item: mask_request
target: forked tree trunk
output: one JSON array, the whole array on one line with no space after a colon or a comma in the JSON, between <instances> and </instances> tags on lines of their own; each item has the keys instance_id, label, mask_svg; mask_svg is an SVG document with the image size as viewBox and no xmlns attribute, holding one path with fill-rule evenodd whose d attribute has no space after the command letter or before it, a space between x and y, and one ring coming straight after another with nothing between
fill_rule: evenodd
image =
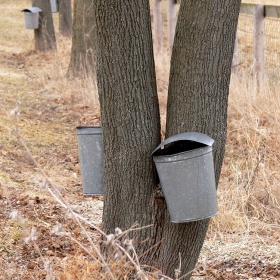
<instances>
[{"instance_id":1,"label":"forked tree trunk","mask_svg":"<svg viewBox=\"0 0 280 280\"><path fill-rule=\"evenodd\" d=\"M39 51L46 52L44 51L56 50L56 41L52 15L50 1L40 0L32 0L32 6L34 7L38 7L43 11L39 13L39 28L34 30L35 40L35 49Z\"/></svg>"},{"instance_id":2,"label":"forked tree trunk","mask_svg":"<svg viewBox=\"0 0 280 280\"><path fill-rule=\"evenodd\" d=\"M70 37L72 34L72 13L71 0L59 0L59 30L60 34L66 37Z\"/></svg>"},{"instance_id":3,"label":"forked tree trunk","mask_svg":"<svg viewBox=\"0 0 280 280\"><path fill-rule=\"evenodd\" d=\"M119 227L126 229L137 222L141 227L153 223L153 227L131 234L138 241L137 250L141 256L140 260L144 263L156 266L172 277L179 264L179 252L182 259L182 274L189 272L195 266L207 229L209 220L180 224L171 224L164 199L158 194L155 171L150 154L160 141L159 111L157 95L152 45L149 4L149 0L130 1L125 4L120 0L96 0L96 16L98 41L97 64L97 72L103 132L104 162L104 200L103 227L108 233ZM234 41L239 10L241 0L220 0L202 1L190 0L182 2L178 20L171 64L167 119L167 136L184 131L196 131L205 133L215 139L214 154L217 183L219 179L225 144L227 101ZM190 275L184 278L189 279Z\"/></svg>"},{"instance_id":4,"label":"forked tree trunk","mask_svg":"<svg viewBox=\"0 0 280 280\"><path fill-rule=\"evenodd\" d=\"M68 75L72 76L79 75L91 75L95 70L95 62L96 30L94 14L95 6L95 0L74 0L74 13L73 24L72 41L71 58L68 73Z\"/></svg>"}]
</instances>

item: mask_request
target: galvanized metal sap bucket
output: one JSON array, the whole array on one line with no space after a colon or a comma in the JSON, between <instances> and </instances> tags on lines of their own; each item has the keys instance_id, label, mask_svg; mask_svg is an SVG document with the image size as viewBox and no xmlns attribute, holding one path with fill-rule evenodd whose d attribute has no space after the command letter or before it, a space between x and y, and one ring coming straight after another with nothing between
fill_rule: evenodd
<instances>
[{"instance_id":1,"label":"galvanized metal sap bucket","mask_svg":"<svg viewBox=\"0 0 280 280\"><path fill-rule=\"evenodd\" d=\"M51 8L52 13L57 13L58 11L58 1L56 0L50 0Z\"/></svg>"},{"instance_id":2,"label":"galvanized metal sap bucket","mask_svg":"<svg viewBox=\"0 0 280 280\"><path fill-rule=\"evenodd\" d=\"M217 214L217 204L216 189L212 149L213 139L204 134L195 132L186 132L172 136L161 143L152 153L156 166L162 188L166 201L172 223L182 223L200 220L208 218ZM171 144L166 148L160 149L167 144Z\"/></svg>"},{"instance_id":3,"label":"galvanized metal sap bucket","mask_svg":"<svg viewBox=\"0 0 280 280\"><path fill-rule=\"evenodd\" d=\"M83 195L103 195L103 163L102 140L102 132L101 127L78 127L76 128L78 140L78 147L82 179Z\"/></svg>"},{"instance_id":4,"label":"galvanized metal sap bucket","mask_svg":"<svg viewBox=\"0 0 280 280\"><path fill-rule=\"evenodd\" d=\"M28 8L21 11L24 12L25 22L25 28L28 29L38 29L39 27L39 12L43 12L42 11L39 7L32 7Z\"/></svg>"}]
</instances>

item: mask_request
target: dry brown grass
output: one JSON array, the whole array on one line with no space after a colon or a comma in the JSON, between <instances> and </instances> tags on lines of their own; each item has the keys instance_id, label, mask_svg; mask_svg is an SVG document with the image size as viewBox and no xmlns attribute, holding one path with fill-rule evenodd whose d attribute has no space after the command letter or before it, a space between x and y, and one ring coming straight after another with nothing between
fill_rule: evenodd
<instances>
[{"instance_id":1,"label":"dry brown grass","mask_svg":"<svg viewBox=\"0 0 280 280\"><path fill-rule=\"evenodd\" d=\"M272 85L267 84L262 93L254 94L254 88L253 83L248 76L237 78L233 75L231 83L229 99L228 128L228 133L226 151L219 189L219 202L220 214L212 220L212 224L211 231L233 232L243 233L249 230L255 233L272 230L275 231L279 227L280 207L280 200L279 183L280 177L278 172L279 164L279 136L280 128L278 118L280 112L279 105L280 101L277 89L277 85Z\"/></svg>"},{"instance_id":2,"label":"dry brown grass","mask_svg":"<svg viewBox=\"0 0 280 280\"><path fill-rule=\"evenodd\" d=\"M246 233L248 230L255 233L272 232L277 231L279 226L280 208L280 196L279 183L280 177L278 173L280 153L279 135L280 131L279 114L280 116L280 99L278 95L278 89L279 83L272 85L267 82L262 93L255 94L254 85L249 72L244 76L238 77L232 76L230 87L228 115L228 134L224 161L218 193L219 209L219 213L216 217L212 218L210 229L211 233L223 232L226 233ZM161 108L162 130L164 135L166 105L166 98L168 85L169 59L167 55L157 56L156 64L159 99Z\"/></svg>"},{"instance_id":3,"label":"dry brown grass","mask_svg":"<svg viewBox=\"0 0 280 280\"><path fill-rule=\"evenodd\" d=\"M35 248L30 245L24 245L23 239L28 235L19 224L9 219L9 212L15 207L22 211L28 227L38 226L38 245L44 257L51 261L52 271L58 279L109 279L105 274L101 274L103 268L89 257L88 253L66 237L64 241L51 235L51 228L58 219L78 241L92 249L88 241L78 225L70 221L64 210L58 207L48 194L37 190L34 186L33 180L35 176L41 178L36 167L31 162L30 157L8 132L16 124L10 120L9 112L16 106L18 100L21 112L17 124L29 148L48 175L60 188L67 201L84 201L89 199L77 194L73 190L78 181L72 175L80 176L77 161L77 148L74 129L77 124L98 125L100 115L95 78L69 80L65 77L70 57L71 40L57 35L58 50L55 54L51 53L44 54L33 51L33 31L23 29L23 15L19 11L14 17L13 12L30 5L29 1L13 1L6 10L7 1L0 0L1 9L10 20L4 21L0 27L10 31L0 33L0 57L3 62L0 68L1 94L1 164L0 179L2 183L2 193L0 188L1 206L5 210L0 238L1 253L4 257L0 262L0 268L6 272L11 271L11 280L21 274L22 279L45 279L47 275L43 262ZM218 192L219 214L211 220L208 240L243 240L251 236L261 239L263 243L279 244L280 193L279 188L279 132L280 98L278 94L279 83L266 84L262 94L254 95L254 88L249 76L243 77L232 77L229 100L228 127L228 135L225 158ZM163 133L164 133L169 69L169 57L166 52L156 57L157 80ZM110 266L117 279L134 279L137 268L124 256L119 259L112 258ZM146 274L148 279L158 279L155 271L154 275ZM99 236L94 232L94 241L97 245ZM86 227L86 231L92 232L91 227ZM18 266L22 254L23 262Z\"/></svg>"},{"instance_id":4,"label":"dry brown grass","mask_svg":"<svg viewBox=\"0 0 280 280\"><path fill-rule=\"evenodd\" d=\"M159 102L160 109L161 125L161 132L162 138L164 138L166 121L166 114L167 94L168 90L169 74L170 61L170 57L167 50L164 51L166 52L156 55L155 58L156 78L157 80L157 87Z\"/></svg>"}]
</instances>

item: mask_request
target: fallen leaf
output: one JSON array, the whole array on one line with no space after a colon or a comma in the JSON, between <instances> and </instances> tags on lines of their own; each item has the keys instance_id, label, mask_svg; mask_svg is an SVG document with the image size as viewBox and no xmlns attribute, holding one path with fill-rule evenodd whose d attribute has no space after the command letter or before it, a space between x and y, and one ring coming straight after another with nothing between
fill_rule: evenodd
<instances>
[{"instance_id":1,"label":"fallen leaf","mask_svg":"<svg viewBox=\"0 0 280 280\"><path fill-rule=\"evenodd\" d=\"M60 248L62 246L58 243L53 242L55 243L52 244L52 248L53 247L56 249Z\"/></svg>"},{"instance_id":2,"label":"fallen leaf","mask_svg":"<svg viewBox=\"0 0 280 280\"><path fill-rule=\"evenodd\" d=\"M54 251L50 250L49 250L44 253L49 256L54 256L55 255Z\"/></svg>"},{"instance_id":3,"label":"fallen leaf","mask_svg":"<svg viewBox=\"0 0 280 280\"><path fill-rule=\"evenodd\" d=\"M33 262L31 262L27 264L27 269L34 269L37 265Z\"/></svg>"}]
</instances>

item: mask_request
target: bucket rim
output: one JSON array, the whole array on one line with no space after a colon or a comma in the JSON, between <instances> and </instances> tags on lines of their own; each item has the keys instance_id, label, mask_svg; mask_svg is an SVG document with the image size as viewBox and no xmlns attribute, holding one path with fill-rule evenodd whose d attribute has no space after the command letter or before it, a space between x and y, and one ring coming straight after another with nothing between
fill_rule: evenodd
<instances>
[{"instance_id":1,"label":"bucket rim","mask_svg":"<svg viewBox=\"0 0 280 280\"><path fill-rule=\"evenodd\" d=\"M204 147L201 147L196 149L185 151L179 153L168 155L154 155L153 158L155 162L162 163L168 163L172 162L183 161L188 160L194 158L198 158L202 156L205 156L211 153L212 153L212 147L208 146ZM180 157L181 156L188 154L189 154L193 153L195 155L184 158ZM206 150L205 152L198 155L196 153L200 151L198 150ZM172 160L164 160L168 158L175 158ZM178 158L179 156L180 158L179 160Z\"/></svg>"},{"instance_id":2,"label":"bucket rim","mask_svg":"<svg viewBox=\"0 0 280 280\"><path fill-rule=\"evenodd\" d=\"M100 135L102 134L102 130L101 126L78 126L77 128L76 126L76 131L77 135Z\"/></svg>"},{"instance_id":3,"label":"bucket rim","mask_svg":"<svg viewBox=\"0 0 280 280\"><path fill-rule=\"evenodd\" d=\"M175 221L171 219L171 222L174 223L185 223L190 222L199 221L210 218L218 214L219 211L216 212L216 213L203 217L190 219L184 220Z\"/></svg>"},{"instance_id":4,"label":"bucket rim","mask_svg":"<svg viewBox=\"0 0 280 280\"><path fill-rule=\"evenodd\" d=\"M76 127L76 129L80 129L89 128L101 128L101 126L84 126L80 125Z\"/></svg>"},{"instance_id":5,"label":"bucket rim","mask_svg":"<svg viewBox=\"0 0 280 280\"><path fill-rule=\"evenodd\" d=\"M184 132L172 136L166 139L156 147L154 151L151 154L151 156L153 156L155 152L164 146L173 142L175 142L183 140L187 140L196 142L201 143L208 146L212 146L214 142L214 139L213 139L207 135L199 132Z\"/></svg>"},{"instance_id":6,"label":"bucket rim","mask_svg":"<svg viewBox=\"0 0 280 280\"><path fill-rule=\"evenodd\" d=\"M31 7L29 8L24 9L20 12L35 13L42 12L42 10L38 7Z\"/></svg>"}]
</instances>

